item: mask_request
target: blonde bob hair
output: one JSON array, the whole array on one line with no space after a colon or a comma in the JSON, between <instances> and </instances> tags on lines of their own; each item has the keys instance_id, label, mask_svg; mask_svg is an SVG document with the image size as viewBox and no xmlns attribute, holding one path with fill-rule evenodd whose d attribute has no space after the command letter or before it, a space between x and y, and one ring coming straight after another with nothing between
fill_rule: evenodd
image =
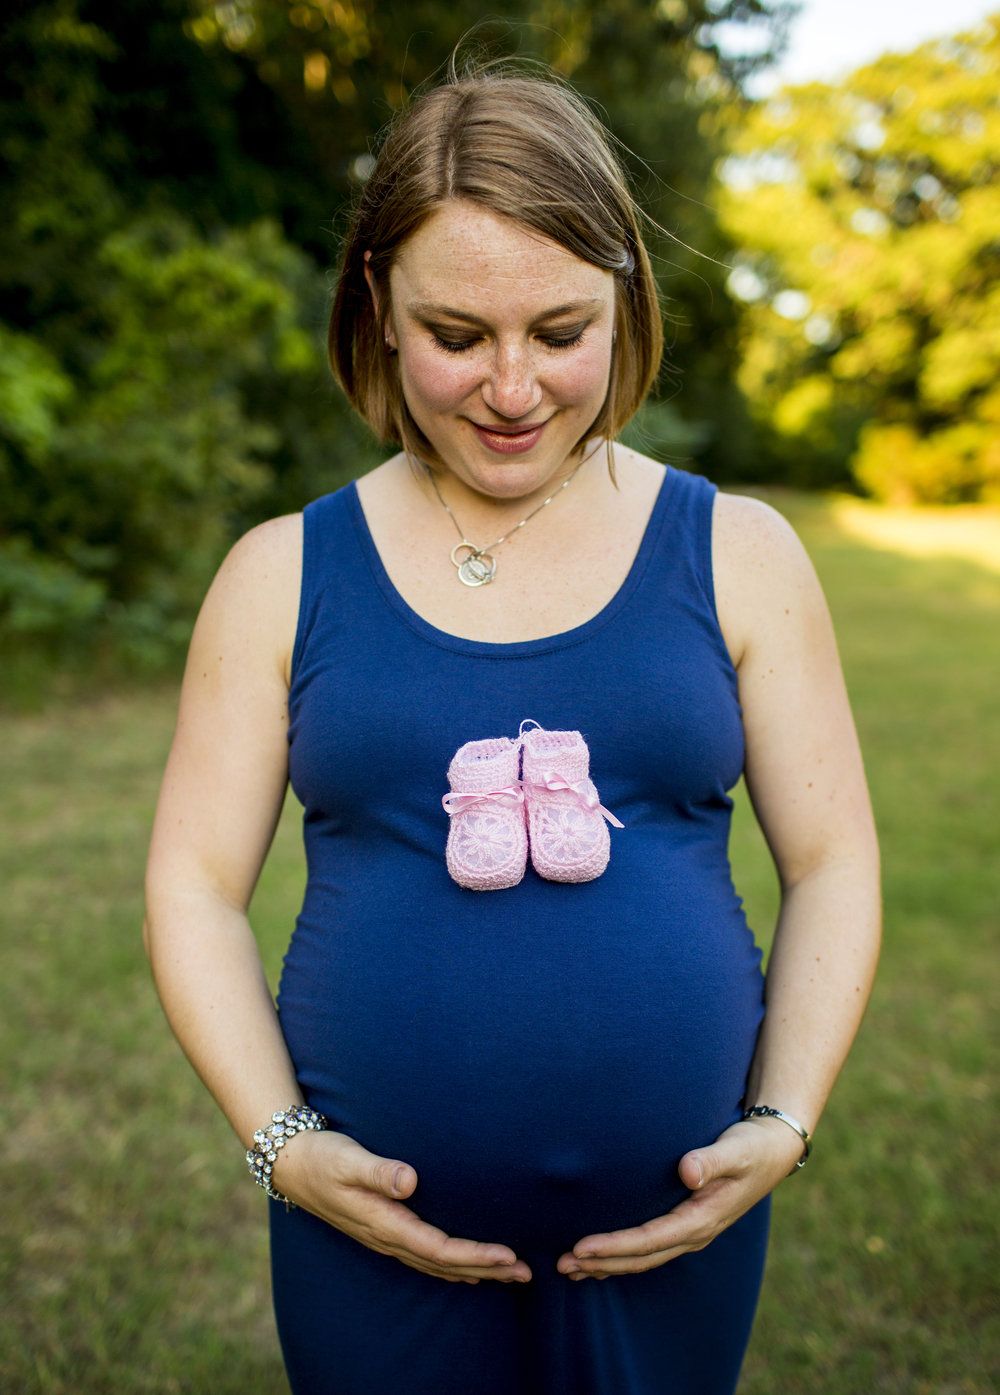
<instances>
[{"instance_id":1,"label":"blonde bob hair","mask_svg":"<svg viewBox=\"0 0 1000 1395\"><path fill-rule=\"evenodd\" d=\"M452 73L447 81L411 102L390 124L352 218L334 298L328 340L331 367L350 401L383 442L396 442L429 465L442 463L409 413L400 387L396 359L386 345L390 271L402 246L437 208L451 200L469 200L548 238L590 264L615 274L615 340L609 390L601 410L577 446L594 437L613 438L635 413L656 377L662 353L662 324L656 285L638 227L639 212L606 132L579 96L559 80L492 66L467 74ZM377 311L365 277L366 254L378 296Z\"/></svg>"}]
</instances>

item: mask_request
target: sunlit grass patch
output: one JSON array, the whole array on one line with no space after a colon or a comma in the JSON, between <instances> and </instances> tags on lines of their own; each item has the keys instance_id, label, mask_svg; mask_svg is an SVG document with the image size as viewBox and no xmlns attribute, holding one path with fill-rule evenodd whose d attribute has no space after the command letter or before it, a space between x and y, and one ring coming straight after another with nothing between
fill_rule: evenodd
<instances>
[{"instance_id":1,"label":"sunlit grass patch","mask_svg":"<svg viewBox=\"0 0 1000 1395\"><path fill-rule=\"evenodd\" d=\"M833 516L838 526L851 536L874 546L916 557L958 557L1000 573L1000 509L979 505L960 505L945 507L890 508L844 495L832 501Z\"/></svg>"},{"instance_id":2,"label":"sunlit grass patch","mask_svg":"<svg viewBox=\"0 0 1000 1395\"><path fill-rule=\"evenodd\" d=\"M999 974L996 951L1000 914L1000 703L1000 578L975 562L942 555L915 558L891 547L870 548L839 529L838 516L813 499L779 497L810 549L830 599L864 752L882 841L886 909L883 959L868 1017L821 1125L809 1169L778 1190L770 1268L740 1395L794 1392L965 1392L986 1395L1000 1378L1000 1308L994 1249L999 1217L995 1099L998 1073L995 1003ZM751 910L765 926L773 915L773 882L760 869L758 836L741 809L734 844L735 860L747 863Z\"/></svg>"}]
</instances>

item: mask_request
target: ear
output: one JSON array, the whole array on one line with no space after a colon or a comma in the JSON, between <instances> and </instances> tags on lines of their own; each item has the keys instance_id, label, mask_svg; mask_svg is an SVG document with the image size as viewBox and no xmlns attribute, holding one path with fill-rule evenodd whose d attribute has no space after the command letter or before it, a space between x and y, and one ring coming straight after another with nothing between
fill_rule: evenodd
<instances>
[{"instance_id":1,"label":"ear","mask_svg":"<svg viewBox=\"0 0 1000 1395\"><path fill-rule=\"evenodd\" d=\"M377 318L379 309L379 294L377 285L370 266L371 250L364 252L364 274L372 299ZM393 350L397 348L395 337L391 324L387 323L385 330L385 341L387 348Z\"/></svg>"}]
</instances>

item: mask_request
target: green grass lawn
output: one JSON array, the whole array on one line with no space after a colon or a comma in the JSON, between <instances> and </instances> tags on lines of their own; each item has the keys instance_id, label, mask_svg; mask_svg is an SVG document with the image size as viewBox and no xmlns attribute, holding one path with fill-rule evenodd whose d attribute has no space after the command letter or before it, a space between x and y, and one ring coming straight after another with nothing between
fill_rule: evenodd
<instances>
[{"instance_id":1,"label":"green grass lawn","mask_svg":"<svg viewBox=\"0 0 1000 1395\"><path fill-rule=\"evenodd\" d=\"M769 1273L740 1395L824 1394L985 1395L1000 1385L996 1073L1000 831L1000 575L963 560L915 559L866 546L840 530L822 502L780 499L807 542L832 602L884 843L887 942L875 995L857 1046L822 1123L811 1165L778 1189ZM269 1305L263 1199L246 1177L239 1146L175 1046L154 997L140 942L142 868L152 808L173 718L173 693L148 692L4 719L0 754L0 1019L5 1103L0 1261L0 1389L5 1395L272 1394L286 1391ZM287 809L253 909L269 973L276 975L295 912L302 878L295 810ZM774 878L744 801L738 804L733 854L752 922L765 942L775 903Z\"/></svg>"}]
</instances>

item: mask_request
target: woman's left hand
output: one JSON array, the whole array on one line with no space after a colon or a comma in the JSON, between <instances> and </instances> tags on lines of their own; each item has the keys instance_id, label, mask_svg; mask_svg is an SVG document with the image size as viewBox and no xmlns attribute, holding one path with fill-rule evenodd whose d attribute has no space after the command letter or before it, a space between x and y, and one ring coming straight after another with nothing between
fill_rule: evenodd
<instances>
[{"instance_id":1,"label":"woman's left hand","mask_svg":"<svg viewBox=\"0 0 1000 1395\"><path fill-rule=\"evenodd\" d=\"M688 1152L679 1162L678 1173L692 1194L667 1214L630 1229L586 1236L558 1260L557 1270L574 1280L592 1277L601 1279L617 1274L638 1273L659 1266L687 1252L701 1250L767 1194L792 1170L802 1153L802 1141L780 1120L764 1118L738 1122L725 1131L714 1144Z\"/></svg>"}]
</instances>

